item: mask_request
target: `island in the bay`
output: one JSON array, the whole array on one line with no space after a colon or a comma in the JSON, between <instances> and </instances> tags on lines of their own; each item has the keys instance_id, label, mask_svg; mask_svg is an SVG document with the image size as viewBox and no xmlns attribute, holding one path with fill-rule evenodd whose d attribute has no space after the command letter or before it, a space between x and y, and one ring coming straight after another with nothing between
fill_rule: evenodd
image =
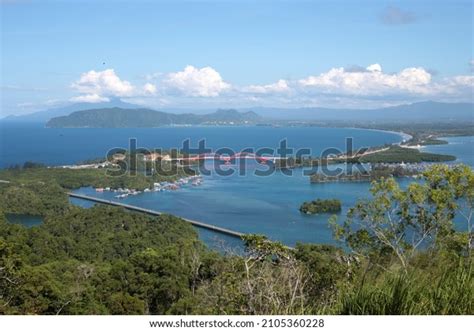
<instances>
[{"instance_id":1,"label":"island in the bay","mask_svg":"<svg viewBox=\"0 0 474 331\"><path fill-rule=\"evenodd\" d=\"M316 200L305 202L301 205L299 209L302 213L310 215L312 214L329 213L336 213L341 211L341 201L337 199L316 199Z\"/></svg>"},{"instance_id":2,"label":"island in the bay","mask_svg":"<svg viewBox=\"0 0 474 331\"><path fill-rule=\"evenodd\" d=\"M233 234L242 239L243 251L238 254L225 254L206 247L189 220L169 215L147 214L143 208L126 209L126 204L111 204L105 199L98 199L92 208L81 208L69 200L70 190L92 187L99 193L111 190L107 195L126 202L126 197L177 189L200 180L192 164L177 162L165 151L136 155L129 151L112 155L110 159L97 159L71 165L53 166L29 162L0 170L0 314L473 314L472 297L472 230L461 224L471 224L458 211L473 211L474 173L470 167L457 164L438 164L454 160L453 156L424 152L421 146L443 143L443 136L472 135L472 123L461 116L454 122L439 120L433 123L368 121L333 121L318 119L302 121L268 118L260 111L221 111L198 115L185 114L169 116L163 111L105 108L69 112L46 120L47 127L155 127L165 125L244 125L354 127L402 132L407 134L400 143L363 148L357 151L324 157L291 158L272 162L277 171L283 167L306 167L353 163L356 169L367 169L332 177L315 173L309 178L313 182L371 180L370 196L353 204L346 216L341 214L341 202L336 199L306 201L300 207L300 213L326 215L335 235L333 244L298 243L292 248L259 234ZM107 171L117 171L122 160L134 164L132 176L107 176ZM174 163L178 171L168 175L155 172L153 162ZM408 106L407 120L427 104ZM414 178L405 188L396 181L398 177Z\"/></svg>"},{"instance_id":3,"label":"island in the bay","mask_svg":"<svg viewBox=\"0 0 474 331\"><path fill-rule=\"evenodd\" d=\"M206 247L199 239L191 225L178 217L167 215L154 216L105 205L82 208L70 203L67 194L69 188L92 185L130 186L146 184L146 179L125 179L120 183L100 178L107 168L48 168L29 163L24 166L0 170L0 313L5 314L328 314L472 314L472 234L454 226L455 216L460 204L472 212L472 195L474 191L474 172L467 166L450 167L439 165L427 168L420 180L402 189L393 178L383 178L373 183L370 198L357 203L342 223L331 221L335 235L350 251L335 245L299 244L291 248L255 233L241 236L246 251L240 255L221 254ZM316 204L317 210L334 211L339 205L335 202L329 205L311 202L308 211ZM17 224L23 215L30 226ZM38 221L32 225L32 215Z\"/></svg>"}]
</instances>

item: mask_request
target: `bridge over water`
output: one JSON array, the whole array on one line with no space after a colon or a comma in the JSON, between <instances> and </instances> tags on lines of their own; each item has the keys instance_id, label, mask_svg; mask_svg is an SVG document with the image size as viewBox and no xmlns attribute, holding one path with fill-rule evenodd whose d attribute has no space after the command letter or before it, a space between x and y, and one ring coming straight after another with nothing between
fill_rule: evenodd
<instances>
[{"instance_id":1,"label":"bridge over water","mask_svg":"<svg viewBox=\"0 0 474 331\"><path fill-rule=\"evenodd\" d=\"M122 207L130 210L144 213L155 216L159 216L163 214L162 212L122 203L116 201L103 199L86 195L71 192L67 192L68 196L75 198L86 200L90 201L109 205ZM185 221L197 227L213 231L241 239L245 234L240 232L224 228L201 222L181 217L178 217Z\"/></svg>"},{"instance_id":2,"label":"bridge over water","mask_svg":"<svg viewBox=\"0 0 474 331\"><path fill-rule=\"evenodd\" d=\"M218 160L226 162L230 162L234 160L245 159L253 159L261 163L265 163L269 161L275 162L277 160L287 160L287 157L269 156L259 155L254 153L246 152L238 152L240 153L230 154L231 155L212 153L207 153L196 155L192 155L184 157L174 158L170 159L170 161L177 161L181 162L185 161L190 162L188 161L211 160Z\"/></svg>"}]
</instances>

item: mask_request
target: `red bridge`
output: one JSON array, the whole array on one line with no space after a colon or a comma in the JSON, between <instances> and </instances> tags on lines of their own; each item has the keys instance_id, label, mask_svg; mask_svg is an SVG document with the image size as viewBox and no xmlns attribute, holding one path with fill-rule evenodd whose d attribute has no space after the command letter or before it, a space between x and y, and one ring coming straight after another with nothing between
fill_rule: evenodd
<instances>
[{"instance_id":1,"label":"red bridge","mask_svg":"<svg viewBox=\"0 0 474 331\"><path fill-rule=\"evenodd\" d=\"M230 155L211 153L207 153L179 158L174 158L170 161L180 161L178 162L187 161L210 160L218 160L226 162L224 163L229 163L236 159L254 159L261 163L265 163L269 161L273 161L277 160L288 159L286 158L271 156L266 156L258 155L254 153L246 152L241 152Z\"/></svg>"}]
</instances>

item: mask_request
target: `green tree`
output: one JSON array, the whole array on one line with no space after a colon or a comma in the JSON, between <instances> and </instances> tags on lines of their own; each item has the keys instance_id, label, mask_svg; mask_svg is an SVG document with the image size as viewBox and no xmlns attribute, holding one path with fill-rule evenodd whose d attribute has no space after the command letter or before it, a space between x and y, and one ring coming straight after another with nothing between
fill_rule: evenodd
<instances>
[{"instance_id":1,"label":"green tree","mask_svg":"<svg viewBox=\"0 0 474 331\"><path fill-rule=\"evenodd\" d=\"M15 310L10 303L17 294L20 283L20 279L18 272L21 267L21 260L13 254L11 246L2 239L0 239L0 313L6 314L15 312Z\"/></svg>"},{"instance_id":2,"label":"green tree","mask_svg":"<svg viewBox=\"0 0 474 331\"><path fill-rule=\"evenodd\" d=\"M347 219L339 226L334 218L331 221L337 239L341 239L357 254L379 260L383 257L392 254L396 256L402 267L406 271L414 255L420 247L428 248L464 247L465 252L469 255L472 248L472 227L471 223L474 189L474 175L472 169L466 166L459 166L452 168L445 166L435 166L423 174L423 181L411 183L404 191L393 178L385 179L373 183L371 189L372 199L359 201L349 212ZM467 206L467 231L461 234L456 232L454 228L454 220L456 213L461 211L462 204Z\"/></svg>"}]
</instances>

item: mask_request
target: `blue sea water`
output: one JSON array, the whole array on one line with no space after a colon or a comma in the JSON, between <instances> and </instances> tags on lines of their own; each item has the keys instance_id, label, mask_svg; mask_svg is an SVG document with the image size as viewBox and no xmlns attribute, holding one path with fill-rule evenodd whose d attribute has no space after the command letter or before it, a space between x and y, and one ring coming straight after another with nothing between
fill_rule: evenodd
<instances>
[{"instance_id":1,"label":"blue sea water","mask_svg":"<svg viewBox=\"0 0 474 331\"><path fill-rule=\"evenodd\" d=\"M325 199L336 198L342 200L343 210L339 215L341 218L358 199L368 196L369 183L338 183L310 184L308 177L302 175L302 169L296 169L292 177L286 176L279 172L267 177L257 177L250 174L246 176L221 177L214 175L205 177L201 186L188 186L176 191L154 192L144 193L118 200L113 197L118 193L108 192L99 193L91 188L83 188L77 191L81 193L122 202L133 205L153 209L246 233L259 233L289 245L294 245L298 242L333 243L332 234L327 222L331 214L313 215L309 216L300 213L298 209L302 202L318 198ZM217 245L219 240L228 240L226 236L218 235L205 231L203 235L206 242Z\"/></svg>"},{"instance_id":2,"label":"blue sea water","mask_svg":"<svg viewBox=\"0 0 474 331\"><path fill-rule=\"evenodd\" d=\"M182 142L189 138L191 147L197 147L199 140L206 139L206 146L214 150L226 147L239 151L248 147L256 149L266 147L278 149L280 140L286 139L290 148L309 148L312 155L318 155L327 148L336 148L342 151L346 151L346 138L352 138L354 148L371 146L397 142L401 139L399 134L372 130L337 128L293 127L179 127L94 129L72 128L68 129L56 128L45 128L40 124L10 123L0 122L0 168L31 161L39 162L49 165L58 165L71 164L86 160L105 156L108 150L116 147L128 148L130 138L136 138L139 147L168 149L182 147Z\"/></svg>"},{"instance_id":3,"label":"blue sea water","mask_svg":"<svg viewBox=\"0 0 474 331\"><path fill-rule=\"evenodd\" d=\"M248 161L247 176L234 175L227 177L221 177L214 173L205 177L201 186L186 186L176 191L143 193L120 200L125 203L153 209L246 233L260 233L289 245L299 242L324 243L334 243L331 230L328 225L329 215L303 216L298 209L302 202L319 198L336 198L342 200L343 210L337 217L342 220L347 211L359 199L369 197L369 182L311 184L301 169L296 169L291 177L277 171L270 176L261 177L253 175L253 171L261 165ZM159 147L164 148L179 147L182 140L190 137L192 145L196 146L199 139L206 139L210 148L228 147L238 150L248 147L268 147L277 148L279 140L287 138L290 147L311 149L314 155L318 155L326 148L334 147L344 150L346 137L352 137L355 147L366 147L401 141L399 134L368 130L303 127L186 127L146 129L47 129L38 126L18 127L13 126L1 127L0 155L2 167L30 160L53 164L70 164L81 160L104 156L107 149L114 147L127 147L129 137L137 137L139 145L150 148ZM474 137L448 137L449 145L426 146L423 150L456 155L459 161L474 166ZM226 246L238 246L237 240L205 230L199 230L201 238L210 246L219 248L223 241ZM108 199L115 199L113 192L98 193L91 188L81 188L80 192ZM88 208L91 203L73 199L73 202ZM407 185L410 180L402 179L400 185Z\"/></svg>"},{"instance_id":4,"label":"blue sea water","mask_svg":"<svg viewBox=\"0 0 474 331\"><path fill-rule=\"evenodd\" d=\"M156 192L145 193L120 200L125 203L158 210L172 214L202 221L219 226L246 233L260 233L291 246L298 242L309 243L335 243L328 222L330 215L326 214L309 216L300 213L298 209L302 202L318 198L325 199L336 198L342 201L342 211L338 215L339 222L343 220L349 208L353 206L357 200L369 197L369 182L359 182L310 184L308 176L303 175L303 169L295 169L291 177L277 171L270 176L262 177L253 175L253 171L260 166L248 162L247 175L241 177L237 173L226 178L214 174L204 177L203 185L198 187L188 186L176 191ZM436 151L441 153L454 154L461 161L473 166L473 137L452 137L447 145L425 147L426 151ZM233 239L204 230L200 230L201 238L210 245L219 248L223 241L226 246L236 246ZM82 188L80 192L113 200L116 194L110 192L97 193L91 188ZM399 179L400 186L407 186L411 179Z\"/></svg>"},{"instance_id":5,"label":"blue sea water","mask_svg":"<svg viewBox=\"0 0 474 331\"><path fill-rule=\"evenodd\" d=\"M451 163L463 163L474 167L474 136L467 136L465 137L444 137L438 139L444 140L448 142L448 144L440 145L433 145L427 146L422 148L421 151L443 154L455 155L457 159Z\"/></svg>"}]
</instances>

